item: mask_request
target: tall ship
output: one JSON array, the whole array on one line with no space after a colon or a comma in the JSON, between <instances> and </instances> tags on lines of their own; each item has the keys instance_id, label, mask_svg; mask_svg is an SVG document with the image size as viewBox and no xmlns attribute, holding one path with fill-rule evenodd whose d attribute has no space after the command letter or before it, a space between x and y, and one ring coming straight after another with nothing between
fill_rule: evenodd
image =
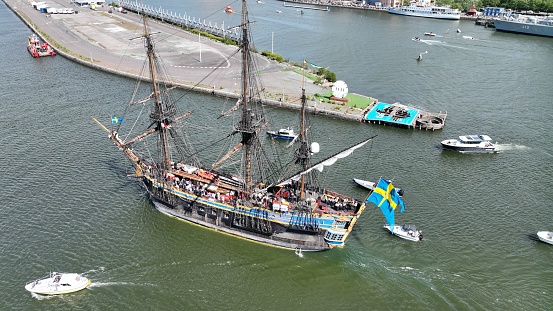
<instances>
[{"instance_id":1,"label":"tall ship","mask_svg":"<svg viewBox=\"0 0 553 311\"><path fill-rule=\"evenodd\" d=\"M546 16L542 17L536 16L514 15L500 17L493 20L496 30L504 32L507 32L524 34L540 36L553 37L553 16Z\"/></svg>"},{"instance_id":2,"label":"tall ship","mask_svg":"<svg viewBox=\"0 0 553 311\"><path fill-rule=\"evenodd\" d=\"M408 16L440 19L453 20L460 20L461 12L457 9L452 9L448 7L432 6L420 6L415 3L411 3L409 6L389 7L388 10L389 13Z\"/></svg>"},{"instance_id":3,"label":"tall ship","mask_svg":"<svg viewBox=\"0 0 553 311\"><path fill-rule=\"evenodd\" d=\"M191 113L182 113L174 98L174 86L168 82L161 59L154 49L155 44L144 13L142 20L144 33L141 37L145 43L146 55L145 66L150 82L143 96L134 97L125 106L125 113L120 116L113 116L111 124L107 126L92 117L109 135L110 140L124 153L133 166L133 175L145 189L154 207L164 214L223 233L229 234L266 245L298 251L321 251L343 246L365 208L365 200L358 200L327 189L319 181L318 176L325 166L329 166L371 141L374 137L368 137L316 163L312 163L312 154L319 152L319 145L308 141L309 121L306 114L306 88L302 87L299 131L293 155L285 161L280 161L266 148L264 130L269 121L265 116L262 103L264 88L258 78L255 57L250 48L251 41L246 1L242 0L242 15L240 29L239 51L241 55L241 94L235 106L221 114L222 118L235 114L236 118L228 132L221 134L214 130L213 143L202 141L212 147L228 146L210 166L202 162L198 150L182 122L195 116ZM140 95L138 84L133 91ZM213 152L209 146L202 151ZM144 125L141 130L137 130L140 124Z\"/></svg>"}]
</instances>

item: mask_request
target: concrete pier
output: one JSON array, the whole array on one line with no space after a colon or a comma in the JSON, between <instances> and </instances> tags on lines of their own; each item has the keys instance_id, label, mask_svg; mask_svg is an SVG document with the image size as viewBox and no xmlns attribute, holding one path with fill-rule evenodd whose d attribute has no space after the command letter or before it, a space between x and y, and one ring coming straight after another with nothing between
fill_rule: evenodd
<instances>
[{"instance_id":1,"label":"concrete pier","mask_svg":"<svg viewBox=\"0 0 553 311\"><path fill-rule=\"evenodd\" d=\"M142 40L129 40L141 36L140 16L132 12L125 14L115 11L109 13L108 7L98 7L95 11L85 7L74 6L63 0L48 0L52 5L62 7L72 6L79 14L47 14L39 12L27 0L3 0L41 39L52 45L58 54L86 66L126 77L149 79L146 73L140 72L145 56ZM169 82L182 88L228 98L238 98L240 93L241 57L236 53L237 47L220 43L213 40L190 33L175 25L157 20L151 20L149 24L152 32L158 32L155 38L158 55L163 60ZM292 70L292 66L270 60L260 55L256 55L257 71L260 75L265 89L265 104L290 109L299 109L300 105L301 88L303 77ZM365 111L361 109L308 100L308 110L318 114L361 122ZM324 93L328 90L307 80L305 86L308 99L317 93Z\"/></svg>"},{"instance_id":2,"label":"concrete pier","mask_svg":"<svg viewBox=\"0 0 553 311\"><path fill-rule=\"evenodd\" d=\"M149 80L148 72L141 72L145 58L145 53L142 40L129 40L141 36L140 16L134 12L125 14L105 7L99 7L94 10L82 7L74 7L75 14L48 14L42 13L32 7L31 3L25 0L3 0L33 31L52 46L58 54L86 66L131 78ZM149 24L151 33L157 33L154 39L156 43L157 53L163 61L169 83L185 89L228 98L238 98L240 94L241 58L235 45L227 45L186 31L182 28L184 19L175 20L175 14L166 12L160 9L149 14L153 17ZM293 71L292 65L279 63L256 54L257 71L263 82L265 98L263 104L289 109L300 110L300 88L304 81L302 75ZM364 118L378 100L371 97L355 94L369 99L374 104L364 109L315 100L314 94L323 94L329 90L306 79L304 84L308 101L307 111L317 114L360 122L369 122ZM63 0L49 0L61 7L67 6L67 2ZM433 113L421 112L425 118L435 117ZM446 118L444 114L441 125L431 129L442 128ZM132 7L137 10L142 8Z\"/></svg>"}]
</instances>

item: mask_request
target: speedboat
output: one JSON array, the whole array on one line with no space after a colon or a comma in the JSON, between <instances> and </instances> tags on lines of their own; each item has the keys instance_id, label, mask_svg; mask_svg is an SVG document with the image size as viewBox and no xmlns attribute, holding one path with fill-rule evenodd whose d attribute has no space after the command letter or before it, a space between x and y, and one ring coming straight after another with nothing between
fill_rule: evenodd
<instances>
[{"instance_id":1,"label":"speedboat","mask_svg":"<svg viewBox=\"0 0 553 311\"><path fill-rule=\"evenodd\" d=\"M487 135L464 135L466 136L461 136L457 139L453 139L445 140L441 142L442 148L452 150L463 152L484 153L492 153L497 152L497 146L492 143L492 139Z\"/></svg>"},{"instance_id":2,"label":"speedboat","mask_svg":"<svg viewBox=\"0 0 553 311\"><path fill-rule=\"evenodd\" d=\"M228 6L225 8L225 12L228 13L235 13L235 11L230 7L232 6Z\"/></svg>"},{"instance_id":3,"label":"speedboat","mask_svg":"<svg viewBox=\"0 0 553 311\"><path fill-rule=\"evenodd\" d=\"M545 231L540 231L536 233L540 241L553 245L553 232Z\"/></svg>"},{"instance_id":4,"label":"speedboat","mask_svg":"<svg viewBox=\"0 0 553 311\"><path fill-rule=\"evenodd\" d=\"M391 232L392 234L404 239L412 241L421 241L423 238L422 231L417 229L415 225L409 224L404 224L403 226L395 225L392 227L389 225L384 225L384 228Z\"/></svg>"},{"instance_id":5,"label":"speedboat","mask_svg":"<svg viewBox=\"0 0 553 311\"><path fill-rule=\"evenodd\" d=\"M353 178L353 181L359 185L371 191L375 189L376 183L359 179ZM403 196L404 192L403 190L399 188L395 188L397 192L400 196Z\"/></svg>"},{"instance_id":6,"label":"speedboat","mask_svg":"<svg viewBox=\"0 0 553 311\"><path fill-rule=\"evenodd\" d=\"M293 129L288 127L289 128L284 129L284 128L277 131L267 131L267 134L271 136L273 138L288 140L293 140L297 138L299 134L296 134Z\"/></svg>"},{"instance_id":7,"label":"speedboat","mask_svg":"<svg viewBox=\"0 0 553 311\"><path fill-rule=\"evenodd\" d=\"M91 284L90 280L76 273L65 273L53 272L47 277L42 279L38 279L25 285L25 289L32 293L46 295L57 295L71 293L84 289Z\"/></svg>"},{"instance_id":8,"label":"speedboat","mask_svg":"<svg viewBox=\"0 0 553 311\"><path fill-rule=\"evenodd\" d=\"M470 40L475 39L471 36L464 36L466 35L462 36L463 39L468 39Z\"/></svg>"},{"instance_id":9,"label":"speedboat","mask_svg":"<svg viewBox=\"0 0 553 311\"><path fill-rule=\"evenodd\" d=\"M424 35L427 36L436 36L436 34L432 32L425 32Z\"/></svg>"}]
</instances>

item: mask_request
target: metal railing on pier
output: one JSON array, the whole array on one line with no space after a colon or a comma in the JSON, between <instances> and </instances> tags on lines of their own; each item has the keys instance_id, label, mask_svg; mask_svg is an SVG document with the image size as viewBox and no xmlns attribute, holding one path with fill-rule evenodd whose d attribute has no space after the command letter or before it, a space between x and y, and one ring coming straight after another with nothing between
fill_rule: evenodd
<instances>
[{"instance_id":1,"label":"metal railing on pier","mask_svg":"<svg viewBox=\"0 0 553 311\"><path fill-rule=\"evenodd\" d=\"M230 30L228 26L225 30L224 20L219 27L217 22L207 21L200 18L193 17L185 13L183 15L165 10L161 7L157 8L152 7L139 2L138 1L120 0L119 5L126 10L138 13L144 13L149 17L187 29L194 29L227 39L225 38L238 42L239 38L238 30L235 26Z\"/></svg>"}]
</instances>

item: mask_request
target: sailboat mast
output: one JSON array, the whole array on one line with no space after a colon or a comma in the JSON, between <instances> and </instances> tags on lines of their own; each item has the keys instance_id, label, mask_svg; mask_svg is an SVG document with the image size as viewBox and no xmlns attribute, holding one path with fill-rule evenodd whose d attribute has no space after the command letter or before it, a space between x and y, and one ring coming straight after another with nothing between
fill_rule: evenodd
<instances>
[{"instance_id":1,"label":"sailboat mast","mask_svg":"<svg viewBox=\"0 0 553 311\"><path fill-rule=\"evenodd\" d=\"M163 169L168 169L170 165L170 154L168 144L166 125L170 123L165 118L165 114L163 105L160 99L155 69L155 57L153 45L148 29L146 21L146 14L143 17L144 34L146 42L148 60L149 62L150 77L153 89L154 103L154 109L149 117L157 124L157 130L159 137L159 141L161 144L161 148L163 163Z\"/></svg>"}]
</instances>

